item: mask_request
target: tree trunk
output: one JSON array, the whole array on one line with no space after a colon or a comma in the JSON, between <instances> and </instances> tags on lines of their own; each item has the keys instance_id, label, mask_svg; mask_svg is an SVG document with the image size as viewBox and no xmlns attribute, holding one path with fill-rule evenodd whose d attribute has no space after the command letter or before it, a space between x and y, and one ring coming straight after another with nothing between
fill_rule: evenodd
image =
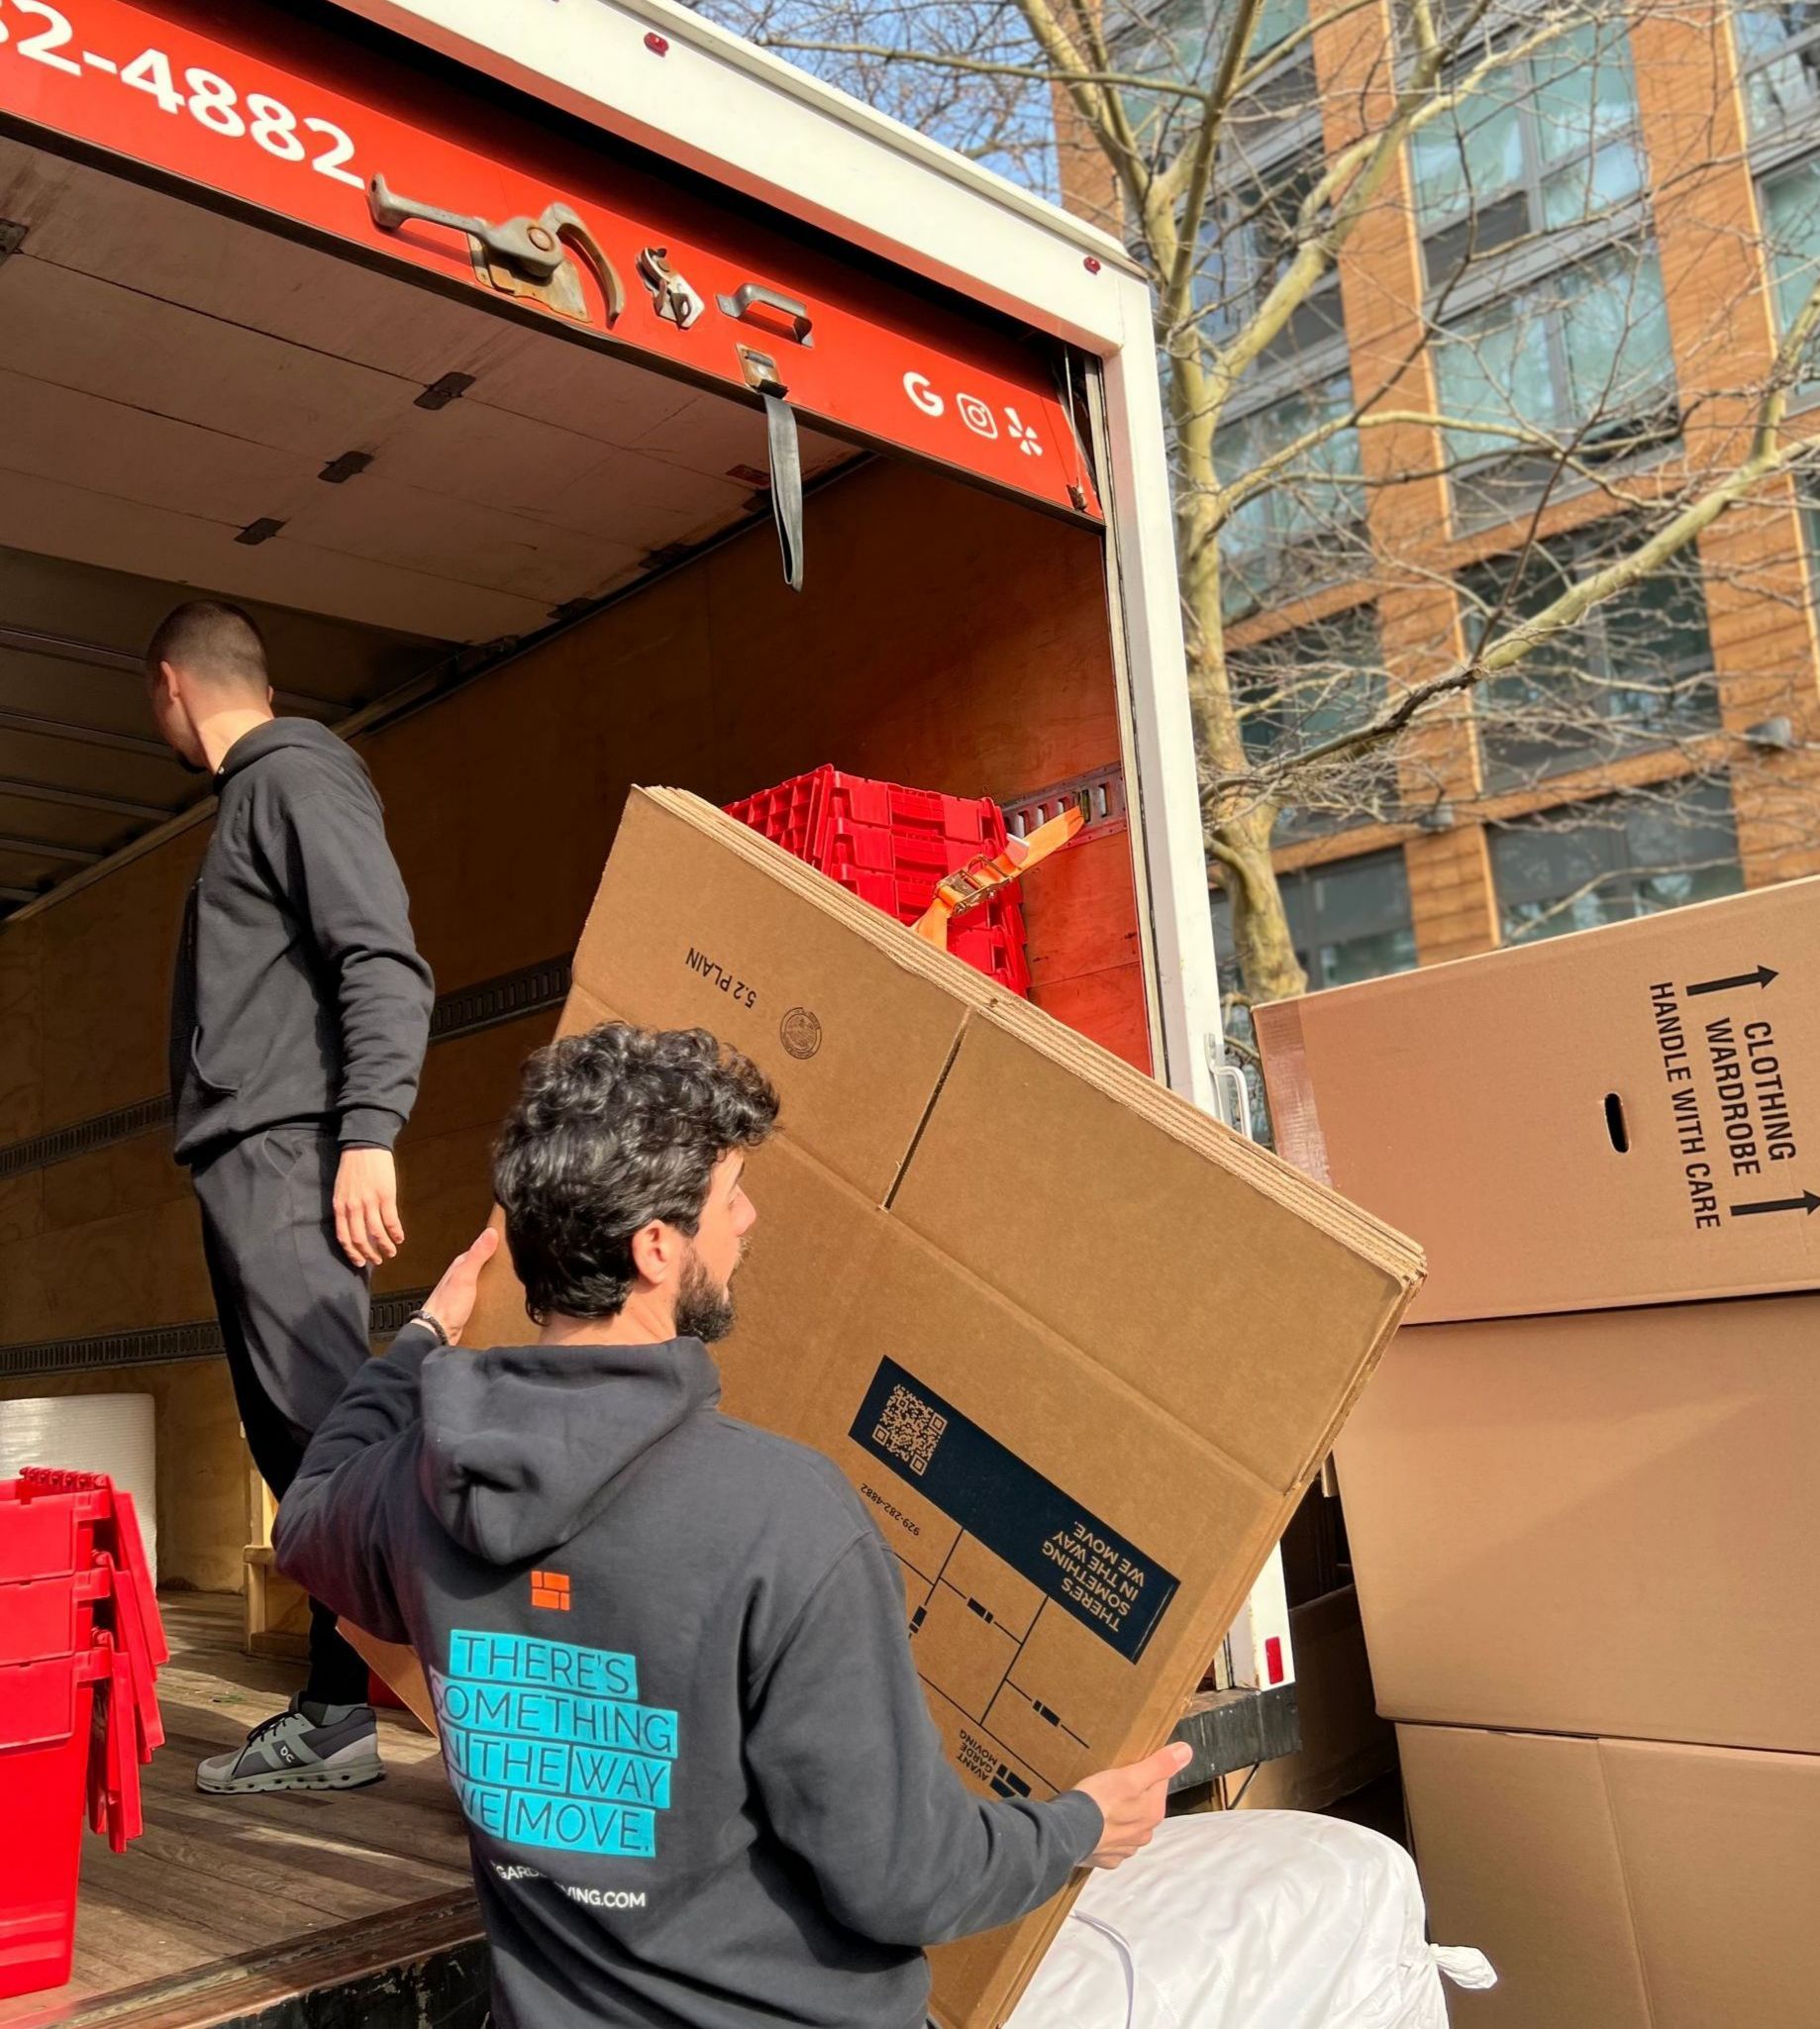
<instances>
[{"instance_id":1,"label":"tree trunk","mask_svg":"<svg viewBox=\"0 0 1820 2029\"><path fill-rule=\"evenodd\" d=\"M1206 381L1191 340L1169 359L1169 396L1178 454L1177 540L1191 710L1199 764L1209 774L1239 775L1247 765L1241 726L1234 704L1224 647L1213 420ZM1235 952L1244 993L1256 1004L1304 991L1307 979L1296 958L1269 847L1276 814L1272 805L1259 802L1238 813L1204 815L1204 840L1230 900Z\"/></svg>"},{"instance_id":2,"label":"tree trunk","mask_svg":"<svg viewBox=\"0 0 1820 2029\"><path fill-rule=\"evenodd\" d=\"M1246 998L1257 1005L1305 992L1308 978L1296 955L1271 858L1270 838L1276 814L1272 806L1261 805L1218 826L1213 835L1225 890L1230 900L1233 944Z\"/></svg>"}]
</instances>

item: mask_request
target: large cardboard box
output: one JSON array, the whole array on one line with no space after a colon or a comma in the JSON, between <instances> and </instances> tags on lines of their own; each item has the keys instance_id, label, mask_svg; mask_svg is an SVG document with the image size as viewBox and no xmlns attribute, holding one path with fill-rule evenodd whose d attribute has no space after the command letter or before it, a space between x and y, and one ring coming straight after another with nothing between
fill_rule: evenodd
<instances>
[{"instance_id":1,"label":"large cardboard box","mask_svg":"<svg viewBox=\"0 0 1820 2029\"><path fill-rule=\"evenodd\" d=\"M1807 880L1264 1007L1256 1016L1277 1148L1301 1168L1424 1241L1431 1271L1411 1322L1520 1315L1820 1287L1820 998L1813 972L1820 946L1820 880Z\"/></svg>"},{"instance_id":2,"label":"large cardboard box","mask_svg":"<svg viewBox=\"0 0 1820 2029\"><path fill-rule=\"evenodd\" d=\"M1820 1758L1671 1745L1405 1726L1398 1733L1417 1861L1426 1890L1433 1934L1483 1949L1500 1975L1494 1989L1449 1996L1455 2029L1808 2029L1820 2015Z\"/></svg>"},{"instance_id":3,"label":"large cardboard box","mask_svg":"<svg viewBox=\"0 0 1820 2029\"><path fill-rule=\"evenodd\" d=\"M706 1026L758 1062L780 1087L781 1131L748 1169L759 1220L740 1285L741 1324L722 1361L729 1410L820 1448L846 1469L900 1561L919 1671L958 1769L982 1793L1049 1795L1166 1739L1417 1284L1420 1256L1407 1242L692 797L635 792L577 953L564 1033L616 1016L658 1027ZM936 2014L948 2029L1002 2023L1065 1909L1065 1896L1018 1926L936 1953ZM472 1344L526 1337L521 1297L504 1266L483 1287Z\"/></svg>"},{"instance_id":4,"label":"large cardboard box","mask_svg":"<svg viewBox=\"0 0 1820 2029\"><path fill-rule=\"evenodd\" d=\"M1820 1419L1820 1294L1404 1330L1384 1356L1336 1452L1379 1710L1398 1719L1820 1752L1820 1476L1814 1462Z\"/></svg>"}]
</instances>

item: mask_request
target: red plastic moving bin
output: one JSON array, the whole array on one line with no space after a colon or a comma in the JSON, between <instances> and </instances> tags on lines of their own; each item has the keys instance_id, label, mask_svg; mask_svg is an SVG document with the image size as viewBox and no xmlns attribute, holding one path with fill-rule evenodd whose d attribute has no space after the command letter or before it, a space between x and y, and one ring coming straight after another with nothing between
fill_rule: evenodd
<instances>
[{"instance_id":1,"label":"red plastic moving bin","mask_svg":"<svg viewBox=\"0 0 1820 2029\"><path fill-rule=\"evenodd\" d=\"M928 909L940 880L976 860L996 856L1008 841L1002 811L990 798L961 798L853 775L827 765L727 806L728 813L905 925L914 924ZM1021 997L1030 992L1023 915L1014 886L1005 886L950 926L950 952Z\"/></svg>"},{"instance_id":2,"label":"red plastic moving bin","mask_svg":"<svg viewBox=\"0 0 1820 2029\"><path fill-rule=\"evenodd\" d=\"M168 1656L131 1497L103 1475L32 1471L0 1488L0 1998L64 1984L71 1967L84 1815L118 1853L144 1829L138 1769L163 1740L154 1687L156 1672Z\"/></svg>"}]
</instances>

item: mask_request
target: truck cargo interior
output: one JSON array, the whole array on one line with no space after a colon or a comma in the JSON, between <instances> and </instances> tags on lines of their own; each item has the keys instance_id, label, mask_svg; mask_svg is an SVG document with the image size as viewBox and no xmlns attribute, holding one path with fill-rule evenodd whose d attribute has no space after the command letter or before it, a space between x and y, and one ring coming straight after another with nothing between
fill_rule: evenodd
<instances>
[{"instance_id":1,"label":"truck cargo interior","mask_svg":"<svg viewBox=\"0 0 1820 2029\"><path fill-rule=\"evenodd\" d=\"M1025 902L1035 1002L1145 1069L1154 1015L1119 758L1129 748L1102 532L941 469L803 426L805 585L788 589L771 521L765 414L758 404L632 362L516 304L423 286L157 188L0 135L0 1399L131 1390L156 1399L156 1568L176 1648L164 1715L175 1749L149 1772L148 1836L85 1891L75 1983L63 2000L86 2010L240 1978L269 1995L467 1935L466 1852L429 1742L388 1748L395 1778L369 1797L250 1800L228 1820L188 1792L190 1766L269 1709L304 1618L271 1570L213 1316L191 1194L169 1157L164 1012L179 912L208 837L205 790L153 738L141 659L150 631L175 602L204 593L246 603L267 632L280 710L316 716L353 738L376 779L439 999L421 1100L400 1151L409 1244L376 1282L379 1329L393 1330L488 1211L487 1147L522 1059L553 1027L572 950L632 783L675 784L721 804L821 764L1003 803L1015 829L1084 796L1086 830L1029 882ZM214 1916L225 1881L262 1886ZM0 2025L30 2016L31 2001L0 2004Z\"/></svg>"}]
</instances>

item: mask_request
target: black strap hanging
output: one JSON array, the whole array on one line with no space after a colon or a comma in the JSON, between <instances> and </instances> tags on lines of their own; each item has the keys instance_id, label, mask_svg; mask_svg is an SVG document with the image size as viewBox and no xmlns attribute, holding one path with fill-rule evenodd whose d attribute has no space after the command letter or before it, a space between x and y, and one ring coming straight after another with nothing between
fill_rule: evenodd
<instances>
[{"instance_id":1,"label":"black strap hanging","mask_svg":"<svg viewBox=\"0 0 1820 2029\"><path fill-rule=\"evenodd\" d=\"M804 573L804 515L801 453L796 417L786 400L775 394L764 394L769 455L771 507L779 538L785 580L794 592L802 588Z\"/></svg>"}]
</instances>

